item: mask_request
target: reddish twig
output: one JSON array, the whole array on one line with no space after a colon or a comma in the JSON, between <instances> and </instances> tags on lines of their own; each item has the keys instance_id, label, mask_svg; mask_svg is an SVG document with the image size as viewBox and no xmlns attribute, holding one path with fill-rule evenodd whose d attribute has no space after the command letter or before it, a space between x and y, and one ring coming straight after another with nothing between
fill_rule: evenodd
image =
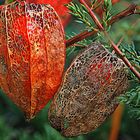
<instances>
[{"instance_id":1,"label":"reddish twig","mask_svg":"<svg viewBox=\"0 0 140 140\"><path fill-rule=\"evenodd\" d=\"M122 36L117 44L117 47L119 47L123 41L124 37Z\"/></svg>"},{"instance_id":2,"label":"reddish twig","mask_svg":"<svg viewBox=\"0 0 140 140\"><path fill-rule=\"evenodd\" d=\"M113 42L107 32L104 32L105 34L108 38L113 48L117 55L121 56L120 57L123 61L130 69L139 80L140 80L140 73L133 67L129 61L125 56L120 50L117 45Z\"/></svg>"},{"instance_id":3,"label":"reddish twig","mask_svg":"<svg viewBox=\"0 0 140 140\"><path fill-rule=\"evenodd\" d=\"M112 17L112 18L108 24L111 25L117 21L122 19L123 18L124 18L133 14L140 14L140 13L136 11L137 7L135 4L130 5L129 7L118 14ZM68 40L66 40L66 46L68 47L79 41L80 41L88 37L97 33L97 29L96 31L87 31L83 32L80 34L79 34Z\"/></svg>"},{"instance_id":4,"label":"reddish twig","mask_svg":"<svg viewBox=\"0 0 140 140\"><path fill-rule=\"evenodd\" d=\"M112 17L111 21L110 22L109 25L112 25L114 23L122 19L122 18L132 15L132 14L138 14L136 11L137 10L137 5L133 4L128 7L128 8L118 14ZM139 14L140 14L140 13Z\"/></svg>"},{"instance_id":5,"label":"reddish twig","mask_svg":"<svg viewBox=\"0 0 140 140\"><path fill-rule=\"evenodd\" d=\"M125 37L121 37L119 41L116 46L117 47L119 47L122 42L124 38ZM113 50L112 53L113 54L116 52Z\"/></svg>"},{"instance_id":6,"label":"reddish twig","mask_svg":"<svg viewBox=\"0 0 140 140\"><path fill-rule=\"evenodd\" d=\"M90 31L85 31L73 37L68 40L66 40L66 47L70 47L71 46L77 42L78 42L84 39L97 33L98 31L99 30L94 30L92 31L88 32Z\"/></svg>"},{"instance_id":7,"label":"reddish twig","mask_svg":"<svg viewBox=\"0 0 140 140\"><path fill-rule=\"evenodd\" d=\"M101 30L105 30L104 29L102 25L95 14L94 13L91 9L87 4L85 1L86 0L79 0L80 3L84 5L87 9L90 15L99 29Z\"/></svg>"},{"instance_id":8,"label":"reddish twig","mask_svg":"<svg viewBox=\"0 0 140 140\"><path fill-rule=\"evenodd\" d=\"M89 13L89 14L99 29L100 30L104 31L104 33L108 38L113 48L117 55L118 54L120 57L124 62L130 69L140 81L140 73L133 67L129 61L124 55L118 47L111 39L107 32L106 32L104 28L94 13L94 11L93 13L87 4L86 4L84 0L79 0L81 4L83 4L87 9Z\"/></svg>"}]
</instances>

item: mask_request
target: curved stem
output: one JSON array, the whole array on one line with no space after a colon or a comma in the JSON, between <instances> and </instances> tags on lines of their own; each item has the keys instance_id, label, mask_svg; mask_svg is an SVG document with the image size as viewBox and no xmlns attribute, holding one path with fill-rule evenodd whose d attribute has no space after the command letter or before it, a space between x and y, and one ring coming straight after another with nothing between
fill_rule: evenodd
<instances>
[{"instance_id":1,"label":"curved stem","mask_svg":"<svg viewBox=\"0 0 140 140\"><path fill-rule=\"evenodd\" d=\"M138 12L136 11L137 7L137 5L133 4L131 5L126 9L114 16L112 18L108 24L111 25L120 20L124 18L133 14L140 14L140 12ZM68 40L66 40L66 46L69 47L75 43L84 39L88 37L97 33L97 31L89 31L91 32L87 31L85 31L75 36Z\"/></svg>"},{"instance_id":2,"label":"curved stem","mask_svg":"<svg viewBox=\"0 0 140 140\"><path fill-rule=\"evenodd\" d=\"M133 67L129 61L121 51L118 47L111 39L108 33L107 33L102 25L94 13L94 11L93 13L87 4L86 4L84 0L79 0L81 4L82 4L86 7L88 12L89 12L89 14L99 29L100 30L102 30L103 31L105 35L108 39L109 40L111 45L112 45L112 47L116 53L116 54L120 56L120 57L123 61L130 69L139 80L140 80L140 73ZM136 11L136 7L134 6L135 7L134 12Z\"/></svg>"},{"instance_id":3,"label":"curved stem","mask_svg":"<svg viewBox=\"0 0 140 140\"><path fill-rule=\"evenodd\" d=\"M110 43L112 46L117 55L119 55L119 56L123 61L129 68L140 81L140 73L134 68L136 67L133 67L129 61L121 51L118 47L111 39L107 32L104 32L104 33L107 37L110 42Z\"/></svg>"}]
</instances>

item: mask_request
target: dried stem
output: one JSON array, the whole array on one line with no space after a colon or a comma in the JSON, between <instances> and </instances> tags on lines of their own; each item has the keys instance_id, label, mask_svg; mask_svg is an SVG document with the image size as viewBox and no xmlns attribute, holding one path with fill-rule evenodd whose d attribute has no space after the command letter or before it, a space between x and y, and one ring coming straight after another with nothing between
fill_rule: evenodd
<instances>
[{"instance_id":1,"label":"dried stem","mask_svg":"<svg viewBox=\"0 0 140 140\"><path fill-rule=\"evenodd\" d=\"M89 14L99 29L100 30L104 31L105 36L106 35L110 42L113 48L117 55L118 54L120 57L124 62L130 69L140 81L140 73L133 67L129 61L121 51L118 47L111 39L108 33L107 33L102 25L94 13L89 7L84 0L79 0L81 4L83 4L87 9L89 13ZM134 11L137 11L135 9L137 8L135 7Z\"/></svg>"},{"instance_id":2,"label":"dried stem","mask_svg":"<svg viewBox=\"0 0 140 140\"><path fill-rule=\"evenodd\" d=\"M108 24L111 25L117 21L122 19L123 18L124 18L133 14L140 14L136 9L137 9L137 6L134 4L130 5L129 7L118 14L112 17L112 18ZM70 39L66 41L66 46L68 47L79 41L80 41L88 37L97 33L99 31L96 30L94 31L85 31L80 34L77 35Z\"/></svg>"}]
</instances>

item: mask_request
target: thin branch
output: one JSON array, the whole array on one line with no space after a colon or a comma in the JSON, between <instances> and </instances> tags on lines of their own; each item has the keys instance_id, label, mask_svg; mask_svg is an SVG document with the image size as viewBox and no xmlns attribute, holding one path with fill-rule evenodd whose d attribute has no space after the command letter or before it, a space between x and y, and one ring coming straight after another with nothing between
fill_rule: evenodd
<instances>
[{"instance_id":1,"label":"thin branch","mask_svg":"<svg viewBox=\"0 0 140 140\"><path fill-rule=\"evenodd\" d=\"M84 5L87 9L93 20L97 26L100 30L104 30L103 26L102 25L95 14L87 4L84 0L79 0L80 3Z\"/></svg>"},{"instance_id":2,"label":"thin branch","mask_svg":"<svg viewBox=\"0 0 140 140\"><path fill-rule=\"evenodd\" d=\"M88 32L90 31L85 31L67 40L66 41L66 47L70 47L71 46L77 42L78 42L84 39L97 33L99 30L94 30L92 31Z\"/></svg>"},{"instance_id":3,"label":"thin branch","mask_svg":"<svg viewBox=\"0 0 140 140\"><path fill-rule=\"evenodd\" d=\"M111 39L107 32L104 32L105 34L108 38L113 48L117 55L119 55L119 56L123 61L130 69L139 80L140 80L140 73L133 67L129 61L121 51L118 47Z\"/></svg>"},{"instance_id":4,"label":"thin branch","mask_svg":"<svg viewBox=\"0 0 140 140\"><path fill-rule=\"evenodd\" d=\"M123 36L122 36L116 46L117 47L119 47L122 42L124 38ZM113 50L112 53L113 54L116 52Z\"/></svg>"},{"instance_id":5,"label":"thin branch","mask_svg":"<svg viewBox=\"0 0 140 140\"><path fill-rule=\"evenodd\" d=\"M119 47L123 41L124 37L122 36L117 44L117 47Z\"/></svg>"},{"instance_id":6,"label":"thin branch","mask_svg":"<svg viewBox=\"0 0 140 140\"><path fill-rule=\"evenodd\" d=\"M104 1L100 1L96 6L92 5L91 10L95 10L100 7L103 2Z\"/></svg>"},{"instance_id":7,"label":"thin branch","mask_svg":"<svg viewBox=\"0 0 140 140\"><path fill-rule=\"evenodd\" d=\"M140 14L140 12L137 12L137 6L134 4L130 5L129 7L118 14L112 17L112 18L108 24L111 25L115 23L115 22L124 18L133 14ZM96 30L94 31L85 31L79 34L68 40L66 40L66 46L68 47L79 41L83 40L84 39L97 33L99 31Z\"/></svg>"},{"instance_id":8,"label":"thin branch","mask_svg":"<svg viewBox=\"0 0 140 140\"><path fill-rule=\"evenodd\" d=\"M111 21L110 21L109 25L111 25L116 22L120 20L125 17L127 17L134 14L140 14L140 13L135 12L137 11L137 5L133 4L131 5L126 9L118 14L112 17Z\"/></svg>"},{"instance_id":9,"label":"thin branch","mask_svg":"<svg viewBox=\"0 0 140 140\"><path fill-rule=\"evenodd\" d=\"M94 13L94 12L91 11L91 10L85 2L84 0L79 0L81 4L85 4L84 5L87 9L89 13L89 14L93 20L96 24L100 31L101 30L102 30L109 40L113 48L117 55L121 56L120 57L123 61L130 69L139 80L140 80L140 73L133 67L129 61L121 51L118 47L112 40L109 35L104 29L104 28Z\"/></svg>"}]
</instances>

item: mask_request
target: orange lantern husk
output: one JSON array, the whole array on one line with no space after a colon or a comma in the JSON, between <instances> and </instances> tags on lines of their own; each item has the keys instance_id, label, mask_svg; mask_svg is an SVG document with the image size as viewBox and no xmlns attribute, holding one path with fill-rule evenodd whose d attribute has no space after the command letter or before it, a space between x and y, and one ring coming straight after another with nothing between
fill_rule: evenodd
<instances>
[{"instance_id":1,"label":"orange lantern husk","mask_svg":"<svg viewBox=\"0 0 140 140\"><path fill-rule=\"evenodd\" d=\"M20 107L25 114L28 119L33 118L48 102L56 92L60 84L64 68L65 60L65 52L64 33L62 25L60 20L57 14L53 8L49 5L41 4L30 4L23 1L19 2L16 1L8 5L0 6L0 43L0 85L2 89L7 95L11 99L13 100L16 105Z\"/></svg>"}]
</instances>

